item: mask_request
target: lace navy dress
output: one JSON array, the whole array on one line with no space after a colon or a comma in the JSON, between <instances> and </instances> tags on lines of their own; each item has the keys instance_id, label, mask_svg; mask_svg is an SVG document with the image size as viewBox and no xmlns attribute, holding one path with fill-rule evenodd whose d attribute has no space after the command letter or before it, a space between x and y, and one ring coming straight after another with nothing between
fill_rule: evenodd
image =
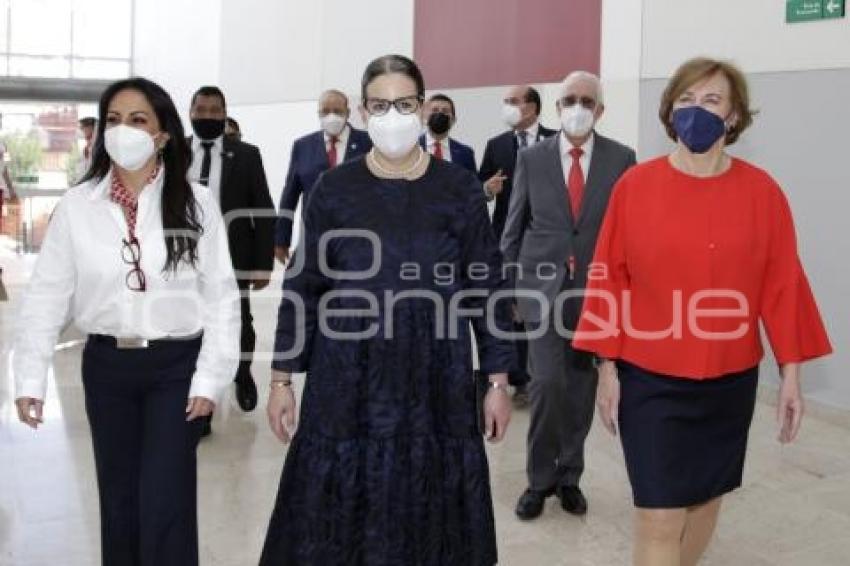
<instances>
[{"instance_id":1,"label":"lace navy dress","mask_svg":"<svg viewBox=\"0 0 850 566\"><path fill-rule=\"evenodd\" d=\"M304 214L305 237L285 280L277 328L275 369L307 373L299 426L288 452L260 563L264 566L493 566L497 556L488 466L482 437L478 431L470 332L473 327L483 373L506 372L515 368L514 344L493 334L511 329L510 300L495 300L494 292L507 289L498 248L487 215L482 185L469 171L434 159L417 180L388 180L375 177L362 157L325 173L313 189Z\"/></svg>"}]
</instances>

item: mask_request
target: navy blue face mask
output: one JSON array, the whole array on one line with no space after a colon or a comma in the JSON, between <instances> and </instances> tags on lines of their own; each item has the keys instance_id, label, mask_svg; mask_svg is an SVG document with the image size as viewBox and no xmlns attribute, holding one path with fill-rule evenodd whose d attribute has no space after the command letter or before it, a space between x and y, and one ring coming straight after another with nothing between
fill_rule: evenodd
<instances>
[{"instance_id":1,"label":"navy blue face mask","mask_svg":"<svg viewBox=\"0 0 850 566\"><path fill-rule=\"evenodd\" d=\"M672 123L678 137L691 152L699 154L706 153L720 138L726 134L726 124L722 118L700 106L692 106L676 109L672 115Z\"/></svg>"}]
</instances>

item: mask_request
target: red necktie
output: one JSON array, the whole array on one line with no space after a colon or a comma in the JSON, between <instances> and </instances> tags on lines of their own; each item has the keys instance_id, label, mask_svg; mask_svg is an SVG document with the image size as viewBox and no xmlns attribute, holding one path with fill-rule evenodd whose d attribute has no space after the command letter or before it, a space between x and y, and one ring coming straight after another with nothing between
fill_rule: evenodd
<instances>
[{"instance_id":1,"label":"red necktie","mask_svg":"<svg viewBox=\"0 0 850 566\"><path fill-rule=\"evenodd\" d=\"M336 145L338 141L338 137L332 136L329 139L329 147L327 152L328 156L328 160L330 168L334 168L337 164L337 150Z\"/></svg>"},{"instance_id":2,"label":"red necktie","mask_svg":"<svg viewBox=\"0 0 850 566\"><path fill-rule=\"evenodd\" d=\"M574 222L578 219L584 191L585 179L581 168L580 159L585 152L580 148L574 148L569 151L573 161L569 172L568 183L568 194L573 214Z\"/></svg>"},{"instance_id":3,"label":"red necktie","mask_svg":"<svg viewBox=\"0 0 850 566\"><path fill-rule=\"evenodd\" d=\"M433 154L435 158L442 160L443 159L442 144L441 142L435 140L434 145L434 150Z\"/></svg>"}]
</instances>

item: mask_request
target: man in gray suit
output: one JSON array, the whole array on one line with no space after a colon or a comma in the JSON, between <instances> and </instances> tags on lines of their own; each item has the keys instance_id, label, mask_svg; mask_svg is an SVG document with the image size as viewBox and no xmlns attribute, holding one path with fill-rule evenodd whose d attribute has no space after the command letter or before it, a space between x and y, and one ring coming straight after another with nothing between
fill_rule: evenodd
<instances>
[{"instance_id":1,"label":"man in gray suit","mask_svg":"<svg viewBox=\"0 0 850 566\"><path fill-rule=\"evenodd\" d=\"M516 509L518 518L529 520L541 515L546 497L556 494L566 512L582 516L587 510L587 502L578 485L584 466L584 443L592 422L597 378L591 355L573 350L569 339L579 317L588 268L613 186L624 172L636 162L634 150L594 132L594 127L604 110L602 87L597 76L579 71L571 74L562 83L557 108L560 115L562 128L558 135L544 140L518 155L513 190L501 246L509 275L515 283L518 316L524 320L529 331L529 372L532 378L529 388L531 407L527 462L528 488L519 499Z\"/></svg>"}]
</instances>

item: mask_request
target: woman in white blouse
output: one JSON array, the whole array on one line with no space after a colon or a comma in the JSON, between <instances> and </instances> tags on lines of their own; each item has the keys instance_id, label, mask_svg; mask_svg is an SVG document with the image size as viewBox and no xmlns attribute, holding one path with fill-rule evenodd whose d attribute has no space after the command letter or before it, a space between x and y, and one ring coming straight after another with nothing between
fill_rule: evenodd
<instances>
[{"instance_id":1,"label":"woman in white blouse","mask_svg":"<svg viewBox=\"0 0 850 566\"><path fill-rule=\"evenodd\" d=\"M220 211L205 187L190 185L186 178L190 158L180 118L169 95L159 86L141 77L113 83L103 94L92 166L79 185L69 190L55 210L21 309L14 358L17 408L20 420L35 429L41 422L48 370L59 331L70 317L89 336L83 354L82 373L87 414L91 428L100 499L102 564L193 565L198 563L195 453L201 425L199 417L210 414L220 393L230 382L238 364L240 319L238 294Z\"/></svg>"}]
</instances>

